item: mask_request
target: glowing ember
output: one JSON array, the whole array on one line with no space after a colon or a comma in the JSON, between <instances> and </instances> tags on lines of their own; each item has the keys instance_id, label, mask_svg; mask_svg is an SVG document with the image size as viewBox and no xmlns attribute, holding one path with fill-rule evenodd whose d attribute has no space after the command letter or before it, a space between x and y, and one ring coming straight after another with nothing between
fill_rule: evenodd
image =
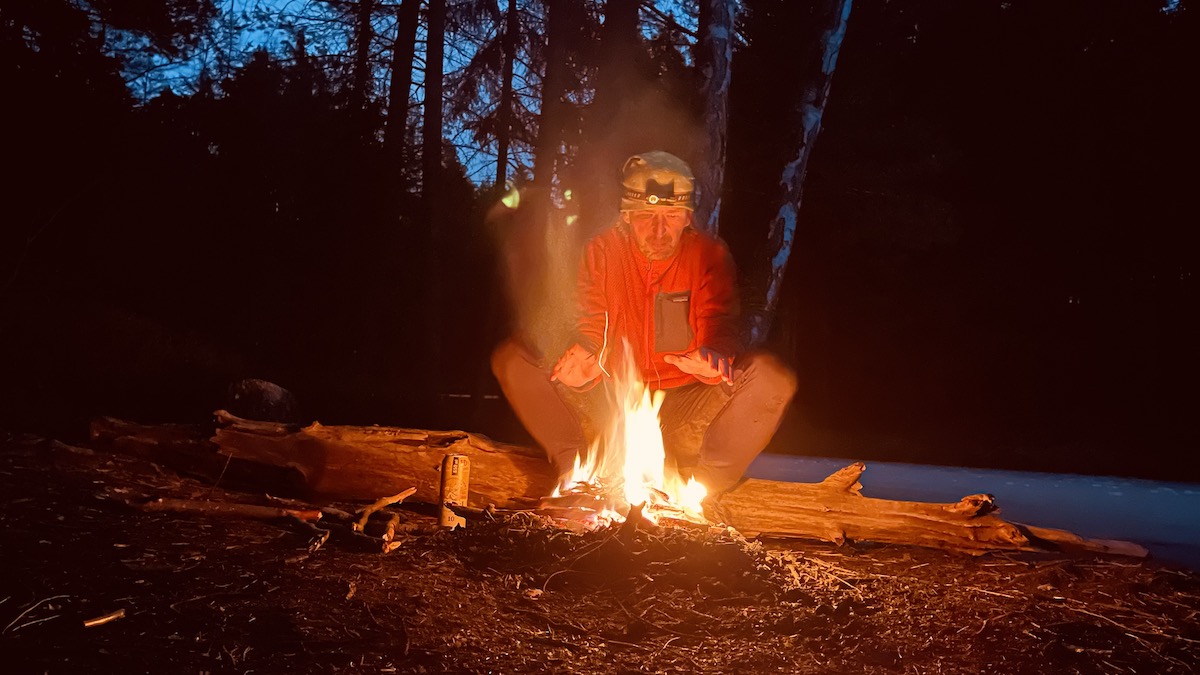
<instances>
[{"instance_id":1,"label":"glowing ember","mask_svg":"<svg viewBox=\"0 0 1200 675\"><path fill-rule=\"evenodd\" d=\"M596 511L597 526L622 521L632 505L645 504L643 515L654 523L666 517L705 524L702 504L708 490L693 478L685 483L674 469L668 469L659 420L659 413L665 393L661 391L652 392L641 380L627 341L622 373L614 373L610 383L615 413L607 429L594 441L585 458L577 456L572 470L563 476L551 497L565 504Z\"/></svg>"}]
</instances>

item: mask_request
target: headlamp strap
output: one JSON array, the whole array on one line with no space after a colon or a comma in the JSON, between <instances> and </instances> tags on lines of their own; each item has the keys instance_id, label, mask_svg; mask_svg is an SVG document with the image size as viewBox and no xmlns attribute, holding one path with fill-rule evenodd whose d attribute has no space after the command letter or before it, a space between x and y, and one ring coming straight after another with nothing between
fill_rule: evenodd
<instances>
[{"instance_id":1,"label":"headlamp strap","mask_svg":"<svg viewBox=\"0 0 1200 675\"><path fill-rule=\"evenodd\" d=\"M691 202L691 193L686 192L678 194L674 193L674 180L661 184L653 179L648 179L645 191L640 191L627 188L624 193L624 198L639 201L643 201L651 205L656 205L660 204L669 205L685 204Z\"/></svg>"}]
</instances>

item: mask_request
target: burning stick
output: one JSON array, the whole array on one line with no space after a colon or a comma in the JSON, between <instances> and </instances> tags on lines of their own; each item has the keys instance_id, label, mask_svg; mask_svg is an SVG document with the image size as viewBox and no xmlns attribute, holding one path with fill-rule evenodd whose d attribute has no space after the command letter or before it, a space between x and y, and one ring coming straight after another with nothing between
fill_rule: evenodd
<instances>
[{"instance_id":1,"label":"burning stick","mask_svg":"<svg viewBox=\"0 0 1200 675\"><path fill-rule=\"evenodd\" d=\"M352 525L352 529L356 532L362 532L371 515L390 505L401 503L406 498L416 493L417 489L414 486L400 493L387 497L381 498L360 512L360 516L358 521Z\"/></svg>"}]
</instances>

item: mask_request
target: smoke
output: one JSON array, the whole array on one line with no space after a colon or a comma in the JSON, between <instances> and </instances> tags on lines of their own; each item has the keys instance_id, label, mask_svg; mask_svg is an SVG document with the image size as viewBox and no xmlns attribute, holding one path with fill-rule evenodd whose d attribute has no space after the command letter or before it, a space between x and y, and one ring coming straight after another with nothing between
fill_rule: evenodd
<instances>
[{"instance_id":1,"label":"smoke","mask_svg":"<svg viewBox=\"0 0 1200 675\"><path fill-rule=\"evenodd\" d=\"M527 188L508 195L489 210L487 220L500 252L510 319L509 332L534 353L545 359L554 359L572 344L576 311L576 283L581 241L578 222L569 200L566 207L555 205L546 189Z\"/></svg>"},{"instance_id":2,"label":"smoke","mask_svg":"<svg viewBox=\"0 0 1200 675\"><path fill-rule=\"evenodd\" d=\"M695 172L706 149L705 132L696 101L649 84L633 88L638 93L625 96L611 105L600 105L589 111L586 136L580 148L577 160L565 173L564 184L572 186L577 195L583 229L591 235L614 223L618 214L621 193L620 170L626 160L633 155L654 150L666 151L683 159Z\"/></svg>"},{"instance_id":3,"label":"smoke","mask_svg":"<svg viewBox=\"0 0 1200 675\"><path fill-rule=\"evenodd\" d=\"M555 200L546 188L528 187L521 190L516 201L510 196L494 205L486 217L502 257L511 321L510 332L543 359L553 360L573 343L577 307L576 284L582 246L588 238L617 222L621 194L620 170L628 156L652 150L664 150L680 157L693 166L703 147L703 128L693 106L663 90L643 86L639 95L626 97L610 108L606 119L589 119L587 140L582 143L575 160L561 173L561 199Z\"/></svg>"}]
</instances>

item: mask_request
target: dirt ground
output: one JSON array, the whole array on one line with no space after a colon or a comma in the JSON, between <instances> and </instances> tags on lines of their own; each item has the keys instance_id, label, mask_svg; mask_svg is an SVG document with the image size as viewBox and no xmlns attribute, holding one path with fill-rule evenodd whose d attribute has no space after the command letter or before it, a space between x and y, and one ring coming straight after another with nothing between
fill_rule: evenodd
<instances>
[{"instance_id":1,"label":"dirt ground","mask_svg":"<svg viewBox=\"0 0 1200 675\"><path fill-rule=\"evenodd\" d=\"M930 549L880 545L755 542L723 529L646 528L577 534L529 514L471 523L464 530L438 531L427 507L409 504L378 513L362 534L348 527L359 504L329 504L316 527L292 519L248 520L138 509L150 498L177 497L270 505L296 505L260 492L244 492L230 476L218 482L180 474L144 459L0 430L0 563L0 659L5 673L744 673L1192 673L1200 669L1200 574L1135 559L994 554L973 558ZM399 547L382 553L379 533L393 516Z\"/></svg>"}]
</instances>

